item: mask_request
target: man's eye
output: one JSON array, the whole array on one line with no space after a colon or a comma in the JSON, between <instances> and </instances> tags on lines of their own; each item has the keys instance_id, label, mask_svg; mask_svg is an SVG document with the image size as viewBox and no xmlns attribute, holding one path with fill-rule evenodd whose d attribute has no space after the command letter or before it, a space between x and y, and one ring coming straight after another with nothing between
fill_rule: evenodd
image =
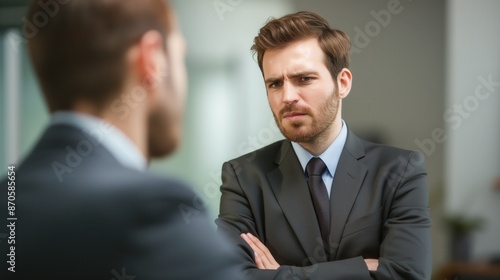
<instances>
[{"instance_id":1,"label":"man's eye","mask_svg":"<svg viewBox=\"0 0 500 280\"><path fill-rule=\"evenodd\" d=\"M310 77L301 77L300 81L301 80L303 82L307 82L312 80L312 78Z\"/></svg>"},{"instance_id":2,"label":"man's eye","mask_svg":"<svg viewBox=\"0 0 500 280\"><path fill-rule=\"evenodd\" d=\"M280 86L283 84L280 82L274 82L269 84L269 88L275 88Z\"/></svg>"}]
</instances>

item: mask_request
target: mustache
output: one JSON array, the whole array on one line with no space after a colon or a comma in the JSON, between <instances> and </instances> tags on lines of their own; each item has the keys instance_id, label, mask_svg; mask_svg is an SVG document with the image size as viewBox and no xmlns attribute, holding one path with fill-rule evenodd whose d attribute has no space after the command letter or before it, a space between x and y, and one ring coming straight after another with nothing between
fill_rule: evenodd
<instances>
[{"instance_id":1,"label":"mustache","mask_svg":"<svg viewBox=\"0 0 500 280\"><path fill-rule=\"evenodd\" d=\"M306 114L310 114L310 109L307 107L303 106L299 106L295 104L289 104L284 106L279 112L280 117L283 117L285 114L293 112L296 113Z\"/></svg>"}]
</instances>

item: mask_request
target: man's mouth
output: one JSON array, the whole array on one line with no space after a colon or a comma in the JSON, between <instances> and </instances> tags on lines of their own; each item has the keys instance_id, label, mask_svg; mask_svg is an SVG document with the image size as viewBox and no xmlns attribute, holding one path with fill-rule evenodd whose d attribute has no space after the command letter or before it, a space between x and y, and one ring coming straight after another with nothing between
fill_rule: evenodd
<instances>
[{"instance_id":1,"label":"man's mouth","mask_svg":"<svg viewBox=\"0 0 500 280\"><path fill-rule=\"evenodd\" d=\"M289 119L291 120L300 118L306 115L306 113L298 112L288 112L284 114L283 113L283 118L285 119Z\"/></svg>"}]
</instances>

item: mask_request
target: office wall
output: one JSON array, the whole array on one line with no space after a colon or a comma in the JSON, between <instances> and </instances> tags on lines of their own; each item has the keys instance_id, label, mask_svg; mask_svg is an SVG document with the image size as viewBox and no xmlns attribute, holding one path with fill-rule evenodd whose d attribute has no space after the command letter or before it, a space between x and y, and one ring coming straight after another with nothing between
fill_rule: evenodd
<instances>
[{"instance_id":1,"label":"office wall","mask_svg":"<svg viewBox=\"0 0 500 280\"><path fill-rule=\"evenodd\" d=\"M467 217L479 217L485 220L484 227L476 233L474 241L474 256L478 258L500 253L500 191L493 191L493 182L495 177L500 177L500 15L500 1L492 0L471 1L461 0L448 1L447 22L446 105L445 112L447 113L446 126L449 139L446 143L446 154L445 159L447 163L445 171L446 185L446 197L445 201L447 213L463 215Z\"/></svg>"}]
</instances>

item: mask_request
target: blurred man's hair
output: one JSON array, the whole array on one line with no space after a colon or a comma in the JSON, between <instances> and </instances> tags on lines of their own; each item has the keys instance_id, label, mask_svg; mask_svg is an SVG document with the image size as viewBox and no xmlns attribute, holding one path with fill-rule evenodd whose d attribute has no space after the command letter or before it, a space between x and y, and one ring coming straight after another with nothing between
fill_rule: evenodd
<instances>
[{"instance_id":1,"label":"blurred man's hair","mask_svg":"<svg viewBox=\"0 0 500 280\"><path fill-rule=\"evenodd\" d=\"M260 29L259 33L254 40L254 44L250 49L257 54L257 58L260 69L263 71L262 63L264 54L267 50L271 50L283 48L297 41L309 38L317 38L320 46L324 53L326 59L325 63L333 78L335 80L339 72L344 68L349 68L350 41L348 37L344 32L335 29L331 29L327 21L317 14L312 12L303 11L298 13L289 14L277 19L272 18Z\"/></svg>"},{"instance_id":2,"label":"blurred man's hair","mask_svg":"<svg viewBox=\"0 0 500 280\"><path fill-rule=\"evenodd\" d=\"M166 0L70 0L66 1L44 0L32 0L27 17L28 21L38 22L45 16L45 24L40 26L29 41L29 49L34 67L50 110L70 110L76 101L84 100L96 105L102 105L117 97L125 82L127 71L125 57L127 50L135 43L149 30L158 30L164 37L172 31L172 12ZM50 12L50 17L46 14Z\"/></svg>"}]
</instances>

